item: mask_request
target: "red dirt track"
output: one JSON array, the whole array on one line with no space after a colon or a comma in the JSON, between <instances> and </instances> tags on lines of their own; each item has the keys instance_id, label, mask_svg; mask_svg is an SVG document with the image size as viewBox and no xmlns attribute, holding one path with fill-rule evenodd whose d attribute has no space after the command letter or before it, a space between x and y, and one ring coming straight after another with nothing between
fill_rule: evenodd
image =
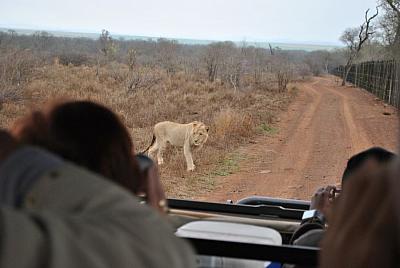
<instances>
[{"instance_id":1,"label":"red dirt track","mask_svg":"<svg viewBox=\"0 0 400 268\"><path fill-rule=\"evenodd\" d=\"M398 124L398 117L396 109L381 102L376 97L361 89L348 86L340 87L334 77L330 76L314 78L309 82L297 84L299 90L297 96L286 112L281 115L281 120L274 127L278 128L278 133L271 136L260 136L255 139L255 143L241 147L237 152L244 158L239 163L239 171L225 177L217 177L215 190L195 199L224 202L228 199L236 200L253 195L309 200L312 194L318 187L330 184L339 184L348 157L372 146L380 146L397 152ZM384 112L391 115L383 115Z\"/></svg>"}]
</instances>

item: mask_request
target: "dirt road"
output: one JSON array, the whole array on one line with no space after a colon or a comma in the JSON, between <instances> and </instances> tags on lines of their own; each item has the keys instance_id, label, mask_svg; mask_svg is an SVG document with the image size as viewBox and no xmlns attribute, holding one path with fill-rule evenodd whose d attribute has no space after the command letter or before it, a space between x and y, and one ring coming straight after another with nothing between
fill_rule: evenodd
<instances>
[{"instance_id":1,"label":"dirt road","mask_svg":"<svg viewBox=\"0 0 400 268\"><path fill-rule=\"evenodd\" d=\"M334 77L328 76L320 78L315 78L310 82L298 84L299 91L298 95L287 111L282 114L281 119L274 127L278 128L278 133L270 136L260 136L255 139L255 143L244 146L237 151L243 160L239 161L239 168L237 172L228 176L217 178L215 190L207 195L196 198L211 201L225 201L229 199L235 200L252 195L261 195L274 197L303 199L308 200L316 188L329 184L338 184L347 161L350 156L364 149L374 146L381 146L395 151L397 147L398 127L398 117L395 109L384 104L366 91L352 87L339 87Z\"/></svg>"}]
</instances>

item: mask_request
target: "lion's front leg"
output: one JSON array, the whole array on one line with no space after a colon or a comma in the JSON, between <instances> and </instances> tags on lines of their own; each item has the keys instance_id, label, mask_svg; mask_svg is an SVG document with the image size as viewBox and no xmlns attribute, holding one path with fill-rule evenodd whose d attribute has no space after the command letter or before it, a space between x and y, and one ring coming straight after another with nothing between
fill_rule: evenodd
<instances>
[{"instance_id":1,"label":"lion's front leg","mask_svg":"<svg viewBox=\"0 0 400 268\"><path fill-rule=\"evenodd\" d=\"M203 148L203 144L201 144L195 147L195 151L198 151L202 149Z\"/></svg>"},{"instance_id":2,"label":"lion's front leg","mask_svg":"<svg viewBox=\"0 0 400 268\"><path fill-rule=\"evenodd\" d=\"M187 171L193 171L195 169L195 165L194 165L191 151L190 146L191 145L187 142L185 142L184 147L184 154L186 161L187 167Z\"/></svg>"}]
</instances>

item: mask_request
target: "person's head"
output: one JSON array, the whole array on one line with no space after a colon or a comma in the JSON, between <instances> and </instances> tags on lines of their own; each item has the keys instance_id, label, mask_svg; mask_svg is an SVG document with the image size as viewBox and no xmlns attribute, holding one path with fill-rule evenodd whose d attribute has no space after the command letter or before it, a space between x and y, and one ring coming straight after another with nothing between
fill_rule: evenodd
<instances>
[{"instance_id":1,"label":"person's head","mask_svg":"<svg viewBox=\"0 0 400 268\"><path fill-rule=\"evenodd\" d=\"M375 166L387 165L390 161L394 159L396 155L393 153L380 147L372 147L353 156L348 160L347 165L342 176L342 186L352 174L361 168L365 163L369 162L371 164L369 165L372 169Z\"/></svg>"},{"instance_id":2,"label":"person's head","mask_svg":"<svg viewBox=\"0 0 400 268\"><path fill-rule=\"evenodd\" d=\"M85 167L110 179L134 193L140 176L134 153L134 148L128 131L118 117L109 109L99 104L89 101L64 101L52 105L48 108L41 111L35 111L16 123L11 130L12 134L22 143L40 146L59 155L65 159Z\"/></svg>"},{"instance_id":3,"label":"person's head","mask_svg":"<svg viewBox=\"0 0 400 268\"><path fill-rule=\"evenodd\" d=\"M398 253L400 249L400 210L398 204L400 204L399 193L400 186L398 164L397 169L393 170L395 163L392 165L382 165L372 170L366 164L351 175L351 179L346 182L346 187L341 197L335 203L329 225L322 241L319 267L350 267L354 268L363 267L398 267ZM353 204L357 204L356 208Z\"/></svg>"}]
</instances>

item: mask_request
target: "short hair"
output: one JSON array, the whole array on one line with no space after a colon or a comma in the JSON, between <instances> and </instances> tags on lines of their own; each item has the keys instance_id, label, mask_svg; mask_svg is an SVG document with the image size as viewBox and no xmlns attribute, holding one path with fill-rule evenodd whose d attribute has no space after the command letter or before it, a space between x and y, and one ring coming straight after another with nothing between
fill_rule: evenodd
<instances>
[{"instance_id":1,"label":"short hair","mask_svg":"<svg viewBox=\"0 0 400 268\"><path fill-rule=\"evenodd\" d=\"M367 160L372 159L376 161L381 164L385 164L390 162L392 159L396 157L396 154L385 149L380 147L372 147L353 156L348 160L347 165L342 176L342 185L350 176L353 173L363 165Z\"/></svg>"}]
</instances>

